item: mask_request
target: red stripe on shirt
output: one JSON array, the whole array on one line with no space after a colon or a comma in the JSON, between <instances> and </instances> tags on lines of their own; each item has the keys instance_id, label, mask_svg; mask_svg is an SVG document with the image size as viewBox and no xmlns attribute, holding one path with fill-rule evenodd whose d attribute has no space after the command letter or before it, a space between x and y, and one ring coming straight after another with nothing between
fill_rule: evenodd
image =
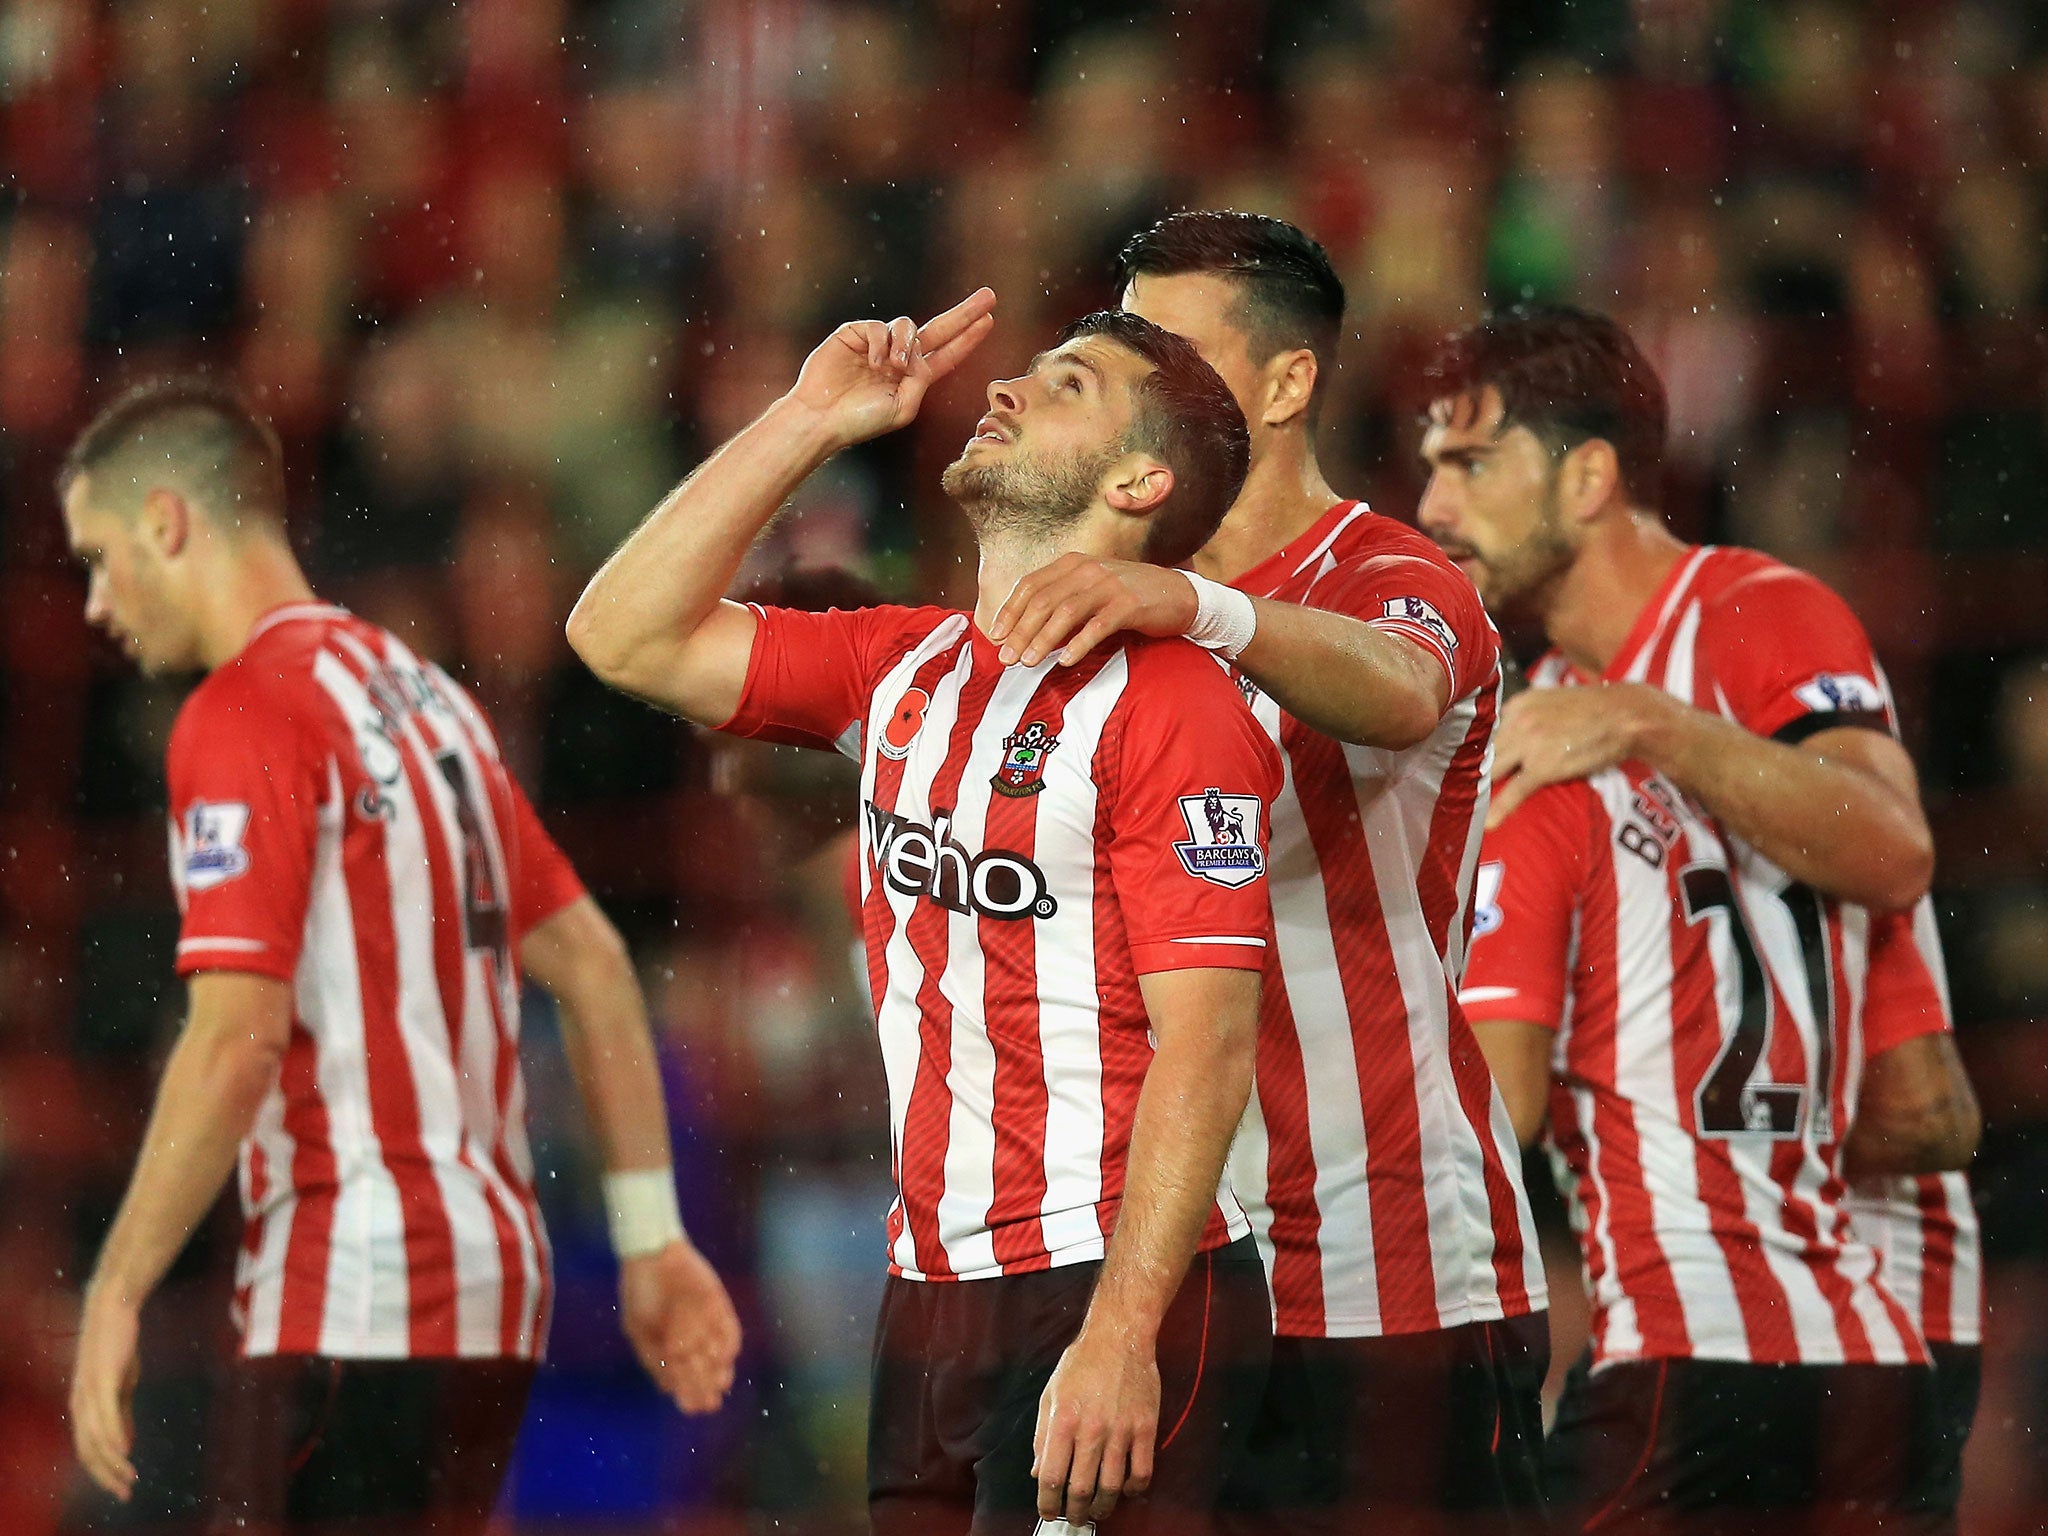
<instances>
[{"instance_id":1,"label":"red stripe on shirt","mask_svg":"<svg viewBox=\"0 0 2048 1536\"><path fill-rule=\"evenodd\" d=\"M1262 1015L1257 1049L1256 1090L1268 1135L1266 1204L1272 1212L1270 1228L1272 1288L1276 1309L1276 1331L1282 1334L1320 1335L1323 1326L1324 1296L1319 1240L1322 1219L1316 1195L1317 1172L1309 1118L1309 1098L1305 1063L1287 989L1277 981L1278 956L1270 961L1262 996Z\"/></svg>"},{"instance_id":2,"label":"red stripe on shirt","mask_svg":"<svg viewBox=\"0 0 2048 1536\"><path fill-rule=\"evenodd\" d=\"M482 753L459 725L429 727L422 718L422 730L433 729L436 765L430 774L410 739L403 744L403 761L423 826L437 919L433 925L437 980L448 1036L449 1055L461 1081L468 984L468 888L471 853L458 817L451 829L433 789L442 753L452 754L456 769L471 791L486 797L476 811L490 814L496 828L512 827L511 807L494 797L480 768ZM457 1158L471 1172L491 1217L500 1273L500 1351L516 1357L527 1307L526 1278L519 1232L501 1194L478 1164L470 1116L462 1113ZM485 971L485 995L494 1028L494 1114L489 1155L507 1186L522 1193L522 1220L538 1254L541 1228L537 1205L510 1164L505 1135L517 1065L517 1018L508 1021L499 1001L495 956L486 945L476 951ZM474 853L494 865L492 873L506 924L511 924L510 880L502 847L497 860L487 845Z\"/></svg>"},{"instance_id":3,"label":"red stripe on shirt","mask_svg":"<svg viewBox=\"0 0 2048 1536\"><path fill-rule=\"evenodd\" d=\"M1387 1090L1373 1106L1382 1116L1371 1124L1366 1173L1382 1331L1390 1334L1439 1328L1434 1257L1427 1241L1408 1246L1378 1240L1381 1234L1429 1232L1429 1218L1424 1193L1419 1108L1413 1086L1413 1047L1407 1010L1384 921L1341 921L1337 913L1379 913L1380 899L1370 853L1365 843L1349 766L1339 744L1290 720L1283 735L1301 813L1321 871L1331 921L1331 939L1361 1078L1375 1071L1374 1064L1398 1064L1399 1071L1386 1073Z\"/></svg>"},{"instance_id":4,"label":"red stripe on shirt","mask_svg":"<svg viewBox=\"0 0 2048 1536\"><path fill-rule=\"evenodd\" d=\"M1049 1097L1045 1077L1035 923L982 916L977 921L984 966L984 1017L992 1048L993 1198L985 1216L996 1259L1008 1273L1047 1268L1049 1261L1041 1214L1048 1187L1045 1169ZM1027 860L1036 860L1039 793L1018 797L995 791L989 800L982 846L1008 850ZM1097 675L1111 652L1098 651L1084 666L1051 672L1018 717L1019 727L1038 721L1057 739L1073 694Z\"/></svg>"},{"instance_id":5,"label":"red stripe on shirt","mask_svg":"<svg viewBox=\"0 0 2048 1536\"><path fill-rule=\"evenodd\" d=\"M896 925L882 872L874 865L874 849L868 848L869 889L863 906L862 923L875 1014L879 1020L886 1000L888 971L885 950ZM877 750L872 753L875 767L872 804L893 807L899 798L907 757L892 757ZM905 1188L904 1146L892 1145L892 1175L900 1194L888 1213L885 1232L892 1271L898 1267L894 1256L906 1226L907 1210L901 1193ZM958 662L963 639L937 653L919 666L903 692L920 691L929 697ZM931 1273L927 1254L921 1246L916 1259L920 1273ZM864 725L869 738L884 725L871 718ZM869 834L864 822L862 836L865 841Z\"/></svg>"},{"instance_id":6,"label":"red stripe on shirt","mask_svg":"<svg viewBox=\"0 0 2048 1536\"><path fill-rule=\"evenodd\" d=\"M1610 1207L1608 1227L1623 1288L1634 1303L1645 1356L1688 1352L1689 1338L1676 1280L1661 1246L1654 1240L1654 1214L1643 1176L1643 1149L1633 1105L1619 1094L1594 1095L1593 1136ZM1621 855L1600 835L1588 858L1589 877L1574 984L1579 1021L1573 1025L1572 1049L1596 1064L1597 1081L1616 1082L1620 1059L1619 896L1613 859Z\"/></svg>"},{"instance_id":7,"label":"red stripe on shirt","mask_svg":"<svg viewBox=\"0 0 2048 1536\"><path fill-rule=\"evenodd\" d=\"M1462 1109L1479 1148L1492 1235L1492 1262L1501 1304L1510 1318L1530 1310L1516 1178L1508 1171L1492 1129L1493 1079L1457 998L1457 985L1447 976L1445 989L1449 1055ZM1459 916L1460 896L1457 883L1478 800L1483 760L1494 728L1500 687L1497 678L1474 694L1475 718L1449 764L1432 815L1428 843L1430 853L1418 870L1418 896L1432 945L1440 956L1448 953L1450 924Z\"/></svg>"},{"instance_id":8,"label":"red stripe on shirt","mask_svg":"<svg viewBox=\"0 0 2048 1536\"><path fill-rule=\"evenodd\" d=\"M902 1197L920 1271L933 1279L954 1274L951 1257L944 1252L938 1224L938 1205L945 1187L945 1164L950 1141L952 1095L947 1085L952 1063L953 1009L941 986L951 949L950 912L936 901L920 900L914 906L903 928L922 971L917 997L920 1049L904 1126ZM973 737L1002 674L975 675L971 670L961 681L957 710L944 759L931 782L929 802L935 822L955 809Z\"/></svg>"},{"instance_id":9,"label":"red stripe on shirt","mask_svg":"<svg viewBox=\"0 0 2048 1536\"><path fill-rule=\"evenodd\" d=\"M320 1351L328 1278L331 1233L338 1188L338 1168L331 1146L327 1111L317 1079L317 1043L297 1018L280 1069L280 1088L285 1100L284 1126L295 1142L290 1177L295 1192L281 1289L279 1333L276 1354L314 1354Z\"/></svg>"}]
</instances>

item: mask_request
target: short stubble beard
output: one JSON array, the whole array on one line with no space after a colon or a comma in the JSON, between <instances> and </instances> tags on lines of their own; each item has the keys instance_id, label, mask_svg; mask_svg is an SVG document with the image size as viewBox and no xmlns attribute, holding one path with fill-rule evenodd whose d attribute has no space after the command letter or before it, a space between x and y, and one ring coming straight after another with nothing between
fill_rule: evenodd
<instances>
[{"instance_id":1,"label":"short stubble beard","mask_svg":"<svg viewBox=\"0 0 2048 1536\"><path fill-rule=\"evenodd\" d=\"M1560 492L1561 471L1554 469L1544 488L1537 524L1527 537L1499 560L1483 562L1482 570L1491 591L1486 595L1487 607L1498 609L1505 615L1526 614L1540 618L1551 593L1574 561L1577 553L1564 531Z\"/></svg>"},{"instance_id":2,"label":"short stubble beard","mask_svg":"<svg viewBox=\"0 0 2048 1536\"><path fill-rule=\"evenodd\" d=\"M1103 476L1124 450L1118 445L1093 454L1044 465L1033 456L1013 450L1006 461L975 464L964 455L945 469L941 487L961 508L980 542L985 544L993 537L1041 540L1062 533L1081 518L1096 499Z\"/></svg>"}]
</instances>

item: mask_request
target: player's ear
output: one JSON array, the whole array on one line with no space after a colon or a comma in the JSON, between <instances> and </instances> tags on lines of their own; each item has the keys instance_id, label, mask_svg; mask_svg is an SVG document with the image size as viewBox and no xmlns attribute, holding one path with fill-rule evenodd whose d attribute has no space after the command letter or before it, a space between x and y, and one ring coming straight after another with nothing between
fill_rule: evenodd
<instances>
[{"instance_id":1,"label":"player's ear","mask_svg":"<svg viewBox=\"0 0 2048 1536\"><path fill-rule=\"evenodd\" d=\"M139 517L142 535L162 557L173 557L183 552L191 536L193 512L186 500L175 491L159 487L146 492Z\"/></svg>"},{"instance_id":2,"label":"player's ear","mask_svg":"<svg viewBox=\"0 0 2048 1536\"><path fill-rule=\"evenodd\" d=\"M1110 469L1103 482L1102 497L1112 509L1125 514L1143 516L1156 511L1169 495L1174 485L1174 477L1172 469L1147 454L1128 454Z\"/></svg>"},{"instance_id":3,"label":"player's ear","mask_svg":"<svg viewBox=\"0 0 2048 1536\"><path fill-rule=\"evenodd\" d=\"M1560 501L1571 521L1589 522L1599 515L1610 503L1617 500L1625 506L1626 495L1615 450L1605 439L1593 438L1577 445L1567 453L1559 468Z\"/></svg>"},{"instance_id":4,"label":"player's ear","mask_svg":"<svg viewBox=\"0 0 2048 1536\"><path fill-rule=\"evenodd\" d=\"M1259 420L1266 426L1278 426L1301 417L1307 411L1319 374L1318 363L1312 350L1301 348L1279 353L1269 360L1262 372L1262 401Z\"/></svg>"}]
</instances>

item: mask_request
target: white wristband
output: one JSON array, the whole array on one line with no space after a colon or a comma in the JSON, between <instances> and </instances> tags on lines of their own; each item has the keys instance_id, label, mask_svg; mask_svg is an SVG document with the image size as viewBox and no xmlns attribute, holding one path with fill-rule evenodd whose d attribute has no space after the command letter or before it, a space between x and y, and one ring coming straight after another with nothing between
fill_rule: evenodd
<instances>
[{"instance_id":1,"label":"white wristband","mask_svg":"<svg viewBox=\"0 0 2048 1536\"><path fill-rule=\"evenodd\" d=\"M610 1172L603 1179L609 1229L614 1250L622 1260L649 1255L684 1237L671 1167Z\"/></svg>"},{"instance_id":2,"label":"white wristband","mask_svg":"<svg viewBox=\"0 0 2048 1536\"><path fill-rule=\"evenodd\" d=\"M1194 588L1197 602L1196 616L1184 636L1203 648L1218 652L1230 659L1235 660L1254 637L1256 617L1252 599L1242 592L1189 571L1181 571Z\"/></svg>"}]
</instances>

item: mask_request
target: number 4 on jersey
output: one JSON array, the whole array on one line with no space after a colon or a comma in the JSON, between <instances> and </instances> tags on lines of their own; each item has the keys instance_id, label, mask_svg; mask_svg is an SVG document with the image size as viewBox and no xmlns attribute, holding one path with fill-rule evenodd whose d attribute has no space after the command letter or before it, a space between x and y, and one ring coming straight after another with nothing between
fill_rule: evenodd
<instances>
[{"instance_id":1,"label":"number 4 on jersey","mask_svg":"<svg viewBox=\"0 0 2048 1536\"><path fill-rule=\"evenodd\" d=\"M484 839L473 787L460 755L452 750L436 754L435 761L454 796L462 842L462 890L465 948L490 952L501 966L509 965L509 928L506 902Z\"/></svg>"}]
</instances>

